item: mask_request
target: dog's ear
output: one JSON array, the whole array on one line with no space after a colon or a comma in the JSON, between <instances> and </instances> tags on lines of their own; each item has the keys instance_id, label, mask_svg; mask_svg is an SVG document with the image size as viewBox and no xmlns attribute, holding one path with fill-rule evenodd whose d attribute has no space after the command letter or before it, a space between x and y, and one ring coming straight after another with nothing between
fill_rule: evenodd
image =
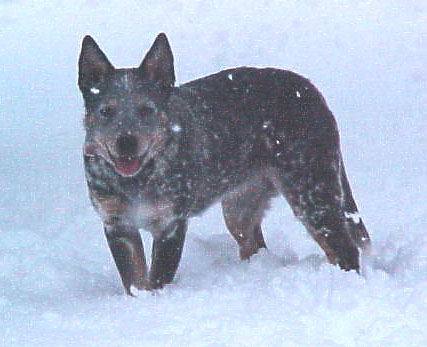
<instances>
[{"instance_id":1,"label":"dog's ear","mask_svg":"<svg viewBox=\"0 0 427 347\"><path fill-rule=\"evenodd\" d=\"M82 43L82 47L79 59L79 68L78 85L83 94L90 91L95 94L99 93L99 87L114 70L114 68L105 55L91 36L85 36Z\"/></svg>"},{"instance_id":2,"label":"dog's ear","mask_svg":"<svg viewBox=\"0 0 427 347\"><path fill-rule=\"evenodd\" d=\"M153 82L158 83L163 87L170 88L174 86L175 82L175 77L172 51L165 33L160 33L157 37L149 51L146 55L138 69L141 73L144 79Z\"/></svg>"}]
</instances>

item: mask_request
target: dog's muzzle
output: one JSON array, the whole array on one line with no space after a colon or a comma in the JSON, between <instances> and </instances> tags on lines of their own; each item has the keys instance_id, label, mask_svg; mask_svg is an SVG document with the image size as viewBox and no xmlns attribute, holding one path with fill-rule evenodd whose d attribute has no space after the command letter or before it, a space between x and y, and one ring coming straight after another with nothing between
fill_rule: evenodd
<instances>
[{"instance_id":1,"label":"dog's muzzle","mask_svg":"<svg viewBox=\"0 0 427 347\"><path fill-rule=\"evenodd\" d=\"M150 156L150 152L153 147L153 138L145 138L145 142L133 135L129 135L120 135L113 140L104 142L95 140L84 144L83 153L86 157L99 156L103 158L112 165L118 174L123 177L131 177L137 175L145 165Z\"/></svg>"},{"instance_id":2,"label":"dog's muzzle","mask_svg":"<svg viewBox=\"0 0 427 347\"><path fill-rule=\"evenodd\" d=\"M114 145L114 154L109 153L112 160L115 166L117 172L124 177L128 177L136 175L142 167L143 160L146 154L141 155L139 139L135 136L131 135L121 135L116 138Z\"/></svg>"}]
</instances>

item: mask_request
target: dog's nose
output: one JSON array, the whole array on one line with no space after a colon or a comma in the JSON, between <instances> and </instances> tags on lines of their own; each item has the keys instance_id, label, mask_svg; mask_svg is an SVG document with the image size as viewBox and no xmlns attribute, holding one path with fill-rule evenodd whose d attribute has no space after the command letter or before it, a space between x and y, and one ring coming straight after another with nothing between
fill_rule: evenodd
<instances>
[{"instance_id":1,"label":"dog's nose","mask_svg":"<svg viewBox=\"0 0 427 347\"><path fill-rule=\"evenodd\" d=\"M117 138L116 143L116 150L118 155L121 156L134 156L137 154L138 150L138 138L132 135L122 135Z\"/></svg>"}]
</instances>

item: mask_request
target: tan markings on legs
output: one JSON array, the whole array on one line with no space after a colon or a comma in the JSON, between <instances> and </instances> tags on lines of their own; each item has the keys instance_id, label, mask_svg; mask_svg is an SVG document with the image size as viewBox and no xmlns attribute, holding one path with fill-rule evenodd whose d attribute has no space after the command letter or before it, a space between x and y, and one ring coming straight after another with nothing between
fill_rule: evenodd
<instances>
[{"instance_id":1,"label":"tan markings on legs","mask_svg":"<svg viewBox=\"0 0 427 347\"><path fill-rule=\"evenodd\" d=\"M324 235L313 233L311 233L311 234L313 238L323 250L330 264L336 265L338 264L338 260L336 252L331 249L328 244L327 239Z\"/></svg>"},{"instance_id":2,"label":"tan markings on legs","mask_svg":"<svg viewBox=\"0 0 427 347\"><path fill-rule=\"evenodd\" d=\"M262 178L246 183L228 194L222 201L223 213L227 227L230 232L239 245L239 252L241 260L246 260L260 249L266 247L262 234L261 223L264 212L268 207L268 202L276 193L271 183L267 180Z\"/></svg>"},{"instance_id":3,"label":"tan markings on legs","mask_svg":"<svg viewBox=\"0 0 427 347\"><path fill-rule=\"evenodd\" d=\"M132 282L131 285L136 287L137 289L142 290L144 289L149 290L151 289L149 285L148 276L147 266L145 256L142 248L137 242L126 237L121 237L115 241L122 244L124 248L123 253L126 257L126 262L131 273Z\"/></svg>"},{"instance_id":4,"label":"tan markings on legs","mask_svg":"<svg viewBox=\"0 0 427 347\"><path fill-rule=\"evenodd\" d=\"M90 194L91 200L95 208L100 214L105 224L109 225L113 224L124 215L129 212L129 205L124 201L118 197L114 196L104 196L96 193L92 191Z\"/></svg>"}]
</instances>

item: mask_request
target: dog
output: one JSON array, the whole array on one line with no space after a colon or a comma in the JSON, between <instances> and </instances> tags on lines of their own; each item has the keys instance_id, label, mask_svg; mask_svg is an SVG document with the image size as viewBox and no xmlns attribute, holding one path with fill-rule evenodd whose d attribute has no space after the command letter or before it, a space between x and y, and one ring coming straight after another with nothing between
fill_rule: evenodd
<instances>
[{"instance_id":1,"label":"dog","mask_svg":"<svg viewBox=\"0 0 427 347\"><path fill-rule=\"evenodd\" d=\"M261 227L262 219L271 199L280 193L286 198L296 216L325 253L329 263L337 264L344 270L360 270L359 254L369 249L370 238L353 199L340 150L337 124L322 95L309 80L293 72L271 68L240 67L226 70L176 87L172 52L166 35L161 33L157 37L139 67L116 69L91 36L84 37L79 60L78 85L83 96L85 108L84 124L86 135L83 151L85 174L91 201L102 220L107 241L127 294L132 295L132 288L151 290L161 288L173 280L181 258L189 218L200 214L213 204L221 200L226 225L239 246L240 259L246 260L266 246ZM151 269L147 270L140 229L151 232L153 240Z\"/></svg>"}]
</instances>

